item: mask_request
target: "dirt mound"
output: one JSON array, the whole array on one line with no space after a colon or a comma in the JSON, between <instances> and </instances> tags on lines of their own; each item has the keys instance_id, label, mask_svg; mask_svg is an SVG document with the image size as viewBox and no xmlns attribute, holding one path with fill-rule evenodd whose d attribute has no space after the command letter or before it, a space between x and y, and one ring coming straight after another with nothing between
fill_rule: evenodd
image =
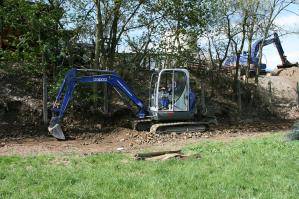
<instances>
[{"instance_id":1,"label":"dirt mound","mask_svg":"<svg viewBox=\"0 0 299 199\"><path fill-rule=\"evenodd\" d=\"M292 68L281 69L277 69L277 70L273 72L273 75L282 77L286 77L292 80L297 81L295 80L299 81L299 67L290 67Z\"/></svg>"},{"instance_id":2,"label":"dirt mound","mask_svg":"<svg viewBox=\"0 0 299 199\"><path fill-rule=\"evenodd\" d=\"M271 87L271 94L273 94L273 98L274 97L281 100L279 101L282 103L296 103L296 99L297 95L296 90L296 84L295 80L288 77L282 76L264 76L266 77L261 77L259 82L260 82L261 87L267 91L269 94L270 90L270 85Z\"/></svg>"},{"instance_id":3,"label":"dirt mound","mask_svg":"<svg viewBox=\"0 0 299 199\"><path fill-rule=\"evenodd\" d=\"M299 82L299 67L293 67L289 68L281 69L275 71L273 74L274 74L274 76L266 77L266 79L270 79L273 84L273 87L278 89L278 91L286 91L290 92L289 95L291 98L296 100L297 94L296 92L297 88L297 82Z\"/></svg>"},{"instance_id":4,"label":"dirt mound","mask_svg":"<svg viewBox=\"0 0 299 199\"><path fill-rule=\"evenodd\" d=\"M265 104L268 104L271 110L274 114L283 118L290 119L294 119L299 118L298 97L297 84L299 81L299 67L290 67L292 68L281 69L277 70L272 73L272 76L268 76L260 77L259 81L260 91L264 99Z\"/></svg>"}]
</instances>

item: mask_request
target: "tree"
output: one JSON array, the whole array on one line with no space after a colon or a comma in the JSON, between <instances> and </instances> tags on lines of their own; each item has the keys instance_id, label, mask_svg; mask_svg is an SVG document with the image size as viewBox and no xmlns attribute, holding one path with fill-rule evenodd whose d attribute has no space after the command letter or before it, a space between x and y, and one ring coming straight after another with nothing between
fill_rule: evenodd
<instances>
[{"instance_id":1,"label":"tree","mask_svg":"<svg viewBox=\"0 0 299 199\"><path fill-rule=\"evenodd\" d=\"M252 52L251 47L252 49L252 44L253 38L256 33L258 29L258 28L257 24L260 19L260 17L257 12L260 6L260 1L258 0L251 0L253 1L249 1L247 5L248 15L247 31L248 47L247 68L246 66L246 81L247 81L250 74L249 73L251 65L251 56Z\"/></svg>"},{"instance_id":2,"label":"tree","mask_svg":"<svg viewBox=\"0 0 299 199\"><path fill-rule=\"evenodd\" d=\"M106 67L113 67L114 63L116 49L124 33L129 30L136 28L133 18L137 15L144 1L142 0L127 1L121 0L108 1L94 0L94 3L96 7L96 29L95 61L95 65L99 64Z\"/></svg>"},{"instance_id":3,"label":"tree","mask_svg":"<svg viewBox=\"0 0 299 199\"><path fill-rule=\"evenodd\" d=\"M232 39L236 36L237 32L232 28L232 19L234 16L236 11L232 5L232 1L224 0L220 2L222 6L218 6L218 2L215 2L212 7L213 8L211 13L212 17L210 17L207 26L203 35L208 41L208 52L210 59L213 68L217 68L219 71L223 66L223 64L229 52L229 48L231 45Z\"/></svg>"},{"instance_id":4,"label":"tree","mask_svg":"<svg viewBox=\"0 0 299 199\"><path fill-rule=\"evenodd\" d=\"M157 54L163 55L163 58L166 63L164 67L174 66L181 66L190 60L190 57L194 57L198 50L197 47L197 40L199 36L203 33L207 20L209 16L207 15L209 8L206 1L201 1L191 0L192 1L176 0L171 1L163 0L156 0L150 2L148 6L152 13L158 20L154 21L155 30L156 34L158 34L155 46Z\"/></svg>"},{"instance_id":5,"label":"tree","mask_svg":"<svg viewBox=\"0 0 299 199\"><path fill-rule=\"evenodd\" d=\"M64 13L62 6L63 1L55 0L31 2L24 0L16 1L6 0L1 2L1 48L5 49L6 53L10 53L12 55L17 54L17 60L11 59L7 61L29 62L29 65L33 64L41 67L33 67L28 68L30 73L37 72L43 74L43 120L46 125L47 123L47 99L48 95L47 88L47 70L56 63L61 33L61 26L60 21Z\"/></svg>"}]
</instances>

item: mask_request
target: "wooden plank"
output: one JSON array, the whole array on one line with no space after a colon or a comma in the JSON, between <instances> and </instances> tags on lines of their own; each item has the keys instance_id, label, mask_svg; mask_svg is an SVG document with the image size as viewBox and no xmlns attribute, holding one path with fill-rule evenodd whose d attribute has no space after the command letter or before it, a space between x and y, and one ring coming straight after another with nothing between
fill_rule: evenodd
<instances>
[{"instance_id":1,"label":"wooden plank","mask_svg":"<svg viewBox=\"0 0 299 199\"><path fill-rule=\"evenodd\" d=\"M152 157L159 156L167 154L176 153L181 153L181 150L174 150L170 151L159 151L155 152L143 153L137 153L135 156L135 158L139 160L143 160L143 159Z\"/></svg>"}]
</instances>

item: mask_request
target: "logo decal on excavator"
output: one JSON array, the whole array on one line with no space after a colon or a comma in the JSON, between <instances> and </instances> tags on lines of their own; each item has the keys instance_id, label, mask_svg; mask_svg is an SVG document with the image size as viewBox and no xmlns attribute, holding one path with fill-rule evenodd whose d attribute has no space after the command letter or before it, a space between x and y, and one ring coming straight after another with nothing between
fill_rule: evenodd
<instances>
[{"instance_id":1,"label":"logo decal on excavator","mask_svg":"<svg viewBox=\"0 0 299 199\"><path fill-rule=\"evenodd\" d=\"M94 78L93 81L98 82L106 82L107 80L107 78L104 78L100 77L98 78Z\"/></svg>"}]
</instances>

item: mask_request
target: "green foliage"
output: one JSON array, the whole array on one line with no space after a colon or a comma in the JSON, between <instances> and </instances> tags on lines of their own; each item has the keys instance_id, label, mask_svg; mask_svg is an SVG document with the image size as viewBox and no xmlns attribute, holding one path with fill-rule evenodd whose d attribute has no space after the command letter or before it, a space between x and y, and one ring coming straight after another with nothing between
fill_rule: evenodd
<instances>
[{"instance_id":1,"label":"green foliage","mask_svg":"<svg viewBox=\"0 0 299 199\"><path fill-rule=\"evenodd\" d=\"M285 142L281 135L272 135L267 137L226 142L207 141L185 148L187 152L198 153L202 154L202 159L174 160L159 162L136 161L126 155L112 153L95 155L85 157L74 155L66 155L27 157L0 157L0 198L120 198L248 198L298 198L299 192L298 180L299 176L298 160L299 142Z\"/></svg>"},{"instance_id":2,"label":"green foliage","mask_svg":"<svg viewBox=\"0 0 299 199\"><path fill-rule=\"evenodd\" d=\"M43 60L49 63L55 63L57 52L60 46L59 42L60 42L62 35L59 26L59 21L62 17L64 13L64 9L51 4L47 4L42 1L38 1L32 2L24 0L14 1L16 0L4 0L0 10L2 18L3 34L6 46L4 51L2 50L1 54L3 54L2 60L10 62L23 61L40 64ZM40 65L36 65L37 69Z\"/></svg>"},{"instance_id":3,"label":"green foliage","mask_svg":"<svg viewBox=\"0 0 299 199\"><path fill-rule=\"evenodd\" d=\"M171 0L173 1L165 0L158 0L155 5L155 10L158 12L162 12L166 19L167 20L174 22L173 26L179 25L180 30L178 30L182 33L184 33L188 30L194 29L197 28L202 29L205 25L208 19L207 11L208 11L207 3L204 1L190 0L192 1L176 0Z\"/></svg>"}]
</instances>

